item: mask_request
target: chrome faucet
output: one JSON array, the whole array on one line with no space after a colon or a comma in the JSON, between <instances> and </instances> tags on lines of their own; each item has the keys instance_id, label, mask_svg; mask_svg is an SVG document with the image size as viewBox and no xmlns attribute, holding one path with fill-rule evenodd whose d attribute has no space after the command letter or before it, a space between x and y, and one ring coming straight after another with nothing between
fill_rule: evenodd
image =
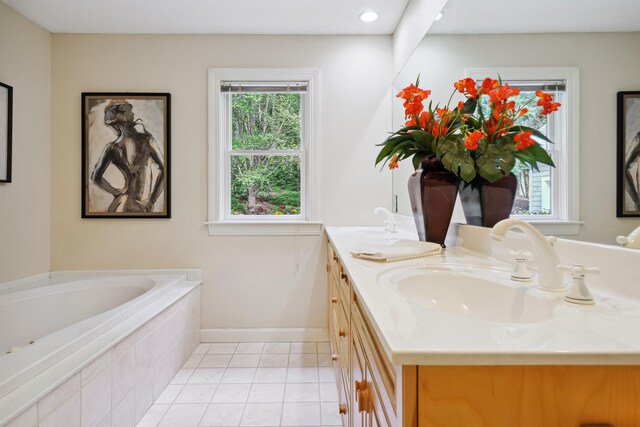
<instances>
[{"instance_id":1,"label":"chrome faucet","mask_svg":"<svg viewBox=\"0 0 640 427\"><path fill-rule=\"evenodd\" d=\"M394 233L398 231L397 226L397 222L395 218L391 212L387 209L383 207L378 207L374 209L373 214L379 214L381 213L385 215L387 219L385 221L385 231Z\"/></svg>"},{"instance_id":2,"label":"chrome faucet","mask_svg":"<svg viewBox=\"0 0 640 427\"><path fill-rule=\"evenodd\" d=\"M508 230L512 228L520 229L528 237L532 244L532 251L538 266L538 284L540 288L550 291L560 291L564 290L563 281L563 276L557 267L561 263L553 246L556 240L556 237L547 237L530 224L521 220L513 219L506 219L497 223L493 228L490 235L494 240L500 241L504 239Z\"/></svg>"}]
</instances>

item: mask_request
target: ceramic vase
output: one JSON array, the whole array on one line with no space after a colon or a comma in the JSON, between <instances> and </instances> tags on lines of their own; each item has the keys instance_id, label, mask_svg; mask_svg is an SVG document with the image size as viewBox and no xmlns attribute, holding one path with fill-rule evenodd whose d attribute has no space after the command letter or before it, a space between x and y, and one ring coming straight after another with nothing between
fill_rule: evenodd
<instances>
[{"instance_id":1,"label":"ceramic vase","mask_svg":"<svg viewBox=\"0 0 640 427\"><path fill-rule=\"evenodd\" d=\"M458 188L465 217L468 224L486 227L492 227L498 222L509 217L512 210L517 189L517 177L511 173L492 183L480 177L476 177L470 184L463 181L459 183Z\"/></svg>"},{"instance_id":2,"label":"ceramic vase","mask_svg":"<svg viewBox=\"0 0 640 427\"><path fill-rule=\"evenodd\" d=\"M409 195L414 219L420 240L437 243L443 246L450 223L458 191L458 178L452 173L444 168L441 162L434 156L429 156L422 160L418 169L409 179L408 184Z\"/></svg>"}]
</instances>

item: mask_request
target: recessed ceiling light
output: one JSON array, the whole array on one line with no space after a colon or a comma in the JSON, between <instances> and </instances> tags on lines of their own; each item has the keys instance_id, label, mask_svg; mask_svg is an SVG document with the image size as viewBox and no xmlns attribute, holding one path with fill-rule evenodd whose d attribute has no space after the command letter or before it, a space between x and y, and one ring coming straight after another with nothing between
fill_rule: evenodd
<instances>
[{"instance_id":1,"label":"recessed ceiling light","mask_svg":"<svg viewBox=\"0 0 640 427\"><path fill-rule=\"evenodd\" d=\"M368 11L361 13L359 16L360 20L364 22L372 22L378 19L378 15L376 12L372 11Z\"/></svg>"},{"instance_id":2,"label":"recessed ceiling light","mask_svg":"<svg viewBox=\"0 0 640 427\"><path fill-rule=\"evenodd\" d=\"M439 12L435 19L435 21L437 21L443 18L444 14L443 12Z\"/></svg>"}]
</instances>

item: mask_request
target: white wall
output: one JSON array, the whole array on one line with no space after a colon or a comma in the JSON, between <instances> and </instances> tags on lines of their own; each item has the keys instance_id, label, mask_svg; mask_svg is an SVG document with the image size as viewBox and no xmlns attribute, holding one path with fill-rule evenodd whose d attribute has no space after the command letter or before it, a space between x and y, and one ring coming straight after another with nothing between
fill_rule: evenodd
<instances>
[{"instance_id":1,"label":"white wall","mask_svg":"<svg viewBox=\"0 0 640 427\"><path fill-rule=\"evenodd\" d=\"M442 11L448 0L410 0L397 26L393 35L393 68L394 76L400 72L433 23L438 14Z\"/></svg>"},{"instance_id":2,"label":"white wall","mask_svg":"<svg viewBox=\"0 0 640 427\"><path fill-rule=\"evenodd\" d=\"M320 127L321 179L320 216L327 225L381 223L370 213L375 206L390 204L391 180L389 171L380 172L373 165L377 151L375 144L383 140L390 128L391 37L181 36L57 35L53 36L53 155L52 162L53 194L52 269L199 268L203 269L202 328L255 328L296 327L325 328L327 324L323 237L256 237L208 236L204 223L207 217L207 69L213 67L317 68L321 72ZM81 183L81 95L83 91L115 91L170 92L172 96L172 218L168 220L121 220L81 219L80 193Z\"/></svg>"},{"instance_id":3,"label":"white wall","mask_svg":"<svg viewBox=\"0 0 640 427\"><path fill-rule=\"evenodd\" d=\"M13 87L13 134L12 183L0 183L0 283L48 271L50 260L50 186L51 96L51 34L0 2L0 81Z\"/></svg>"},{"instance_id":4,"label":"white wall","mask_svg":"<svg viewBox=\"0 0 640 427\"><path fill-rule=\"evenodd\" d=\"M638 90L640 86L640 33L626 33L471 35L427 35L418 47L396 80L397 87L403 87L414 81L417 75L421 73L421 86L433 90L430 99L445 104L453 89L453 82L463 77L465 68L502 67L548 67L571 66L580 67L580 214L583 225L578 236L566 236L583 240L614 244L616 235L626 235L640 224L639 218L616 219L616 92L626 90ZM406 194L406 180L401 173L394 176L394 190L401 195ZM396 99L394 103L394 129L399 125L402 114L401 101ZM458 212L455 219L462 219L462 214Z\"/></svg>"}]
</instances>

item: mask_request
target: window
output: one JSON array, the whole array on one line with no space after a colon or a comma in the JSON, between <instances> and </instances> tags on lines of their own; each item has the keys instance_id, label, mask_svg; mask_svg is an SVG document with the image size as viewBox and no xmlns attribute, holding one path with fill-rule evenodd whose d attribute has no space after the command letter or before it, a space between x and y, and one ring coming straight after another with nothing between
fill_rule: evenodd
<instances>
[{"instance_id":1,"label":"window","mask_svg":"<svg viewBox=\"0 0 640 427\"><path fill-rule=\"evenodd\" d=\"M210 128L209 141L209 234L318 234L322 225L315 221L314 200L317 190L315 173L316 147L315 138L317 72L306 70L212 69L209 73Z\"/></svg>"},{"instance_id":2,"label":"window","mask_svg":"<svg viewBox=\"0 0 640 427\"><path fill-rule=\"evenodd\" d=\"M546 233L561 234L577 234L579 229L579 157L578 152L579 108L579 74L577 68L504 68L502 69L477 69L467 70L467 75L477 80L481 80L488 76L494 78L499 75L502 81L520 89L520 93L516 100L517 107L526 105L530 112L525 117L527 121L526 125L538 129L554 143L538 140L539 144L548 151L556 166L555 168L540 164L538 171L518 161L513 171L518 179L518 187L515 201L511 216L531 222ZM538 89L554 94L554 99L563 106L554 114L541 117L537 114L539 109L535 93Z\"/></svg>"}]
</instances>

